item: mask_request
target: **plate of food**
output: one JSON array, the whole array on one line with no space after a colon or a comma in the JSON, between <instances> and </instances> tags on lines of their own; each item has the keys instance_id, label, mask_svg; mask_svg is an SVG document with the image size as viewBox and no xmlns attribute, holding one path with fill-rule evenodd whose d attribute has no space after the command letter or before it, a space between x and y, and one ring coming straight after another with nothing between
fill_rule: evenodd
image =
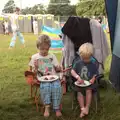
<instances>
[{"instance_id":1,"label":"plate of food","mask_svg":"<svg viewBox=\"0 0 120 120\"><path fill-rule=\"evenodd\" d=\"M41 82L52 82L56 80L58 80L59 77L56 75L45 75L47 76L38 77L38 80Z\"/></svg>"},{"instance_id":2,"label":"plate of food","mask_svg":"<svg viewBox=\"0 0 120 120\"><path fill-rule=\"evenodd\" d=\"M75 85L81 87L87 87L91 85L92 84L88 81L84 80L84 84L83 82L82 84L78 81L75 82Z\"/></svg>"}]
</instances>

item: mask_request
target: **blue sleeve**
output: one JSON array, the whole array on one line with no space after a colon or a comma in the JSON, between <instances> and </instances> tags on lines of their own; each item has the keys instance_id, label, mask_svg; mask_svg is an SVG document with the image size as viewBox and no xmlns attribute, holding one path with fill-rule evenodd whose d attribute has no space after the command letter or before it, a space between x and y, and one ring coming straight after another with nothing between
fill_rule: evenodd
<instances>
[{"instance_id":1,"label":"blue sleeve","mask_svg":"<svg viewBox=\"0 0 120 120\"><path fill-rule=\"evenodd\" d=\"M77 62L73 64L72 68L77 74L79 71L79 63Z\"/></svg>"},{"instance_id":2,"label":"blue sleeve","mask_svg":"<svg viewBox=\"0 0 120 120\"><path fill-rule=\"evenodd\" d=\"M93 69L92 67L93 71L93 75L98 75L98 69L95 63Z\"/></svg>"}]
</instances>

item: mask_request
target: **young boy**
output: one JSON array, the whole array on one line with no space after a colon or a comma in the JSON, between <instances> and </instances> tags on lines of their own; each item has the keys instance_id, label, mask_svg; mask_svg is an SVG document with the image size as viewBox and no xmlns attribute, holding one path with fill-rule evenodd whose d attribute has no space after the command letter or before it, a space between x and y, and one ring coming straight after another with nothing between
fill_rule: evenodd
<instances>
[{"instance_id":1,"label":"young boy","mask_svg":"<svg viewBox=\"0 0 120 120\"><path fill-rule=\"evenodd\" d=\"M78 95L78 101L81 108L80 118L81 116L81 118L85 116L86 115L88 115L89 111L90 103L91 105L92 95L92 90L96 88L97 87L95 83L95 78L98 73L98 71L97 67L95 63L91 61L91 57L93 54L93 47L91 43L86 43L80 46L82 47L79 48L79 52L81 60L78 60L74 66L73 67L71 71L72 76L81 84L84 83L84 80L88 80L92 85L88 87L85 89L86 93L86 106L84 102L84 97L82 93L82 91L80 88L80 92L79 90L77 97Z\"/></svg>"},{"instance_id":2,"label":"young boy","mask_svg":"<svg viewBox=\"0 0 120 120\"><path fill-rule=\"evenodd\" d=\"M37 47L39 51L40 49L40 52L36 54L33 55L29 64L29 66L31 66L36 72L40 71L45 75L49 73L49 74L53 74L54 76L56 73L55 69L56 70L60 70L59 64L55 55L47 53L49 52L49 49L51 45L51 41L49 37L49 36L42 34L44 35L40 35L37 42ZM57 80L53 82L41 82L40 85L40 92L41 98L45 106L45 110L44 115L46 117L48 117L50 113L49 110L50 104L54 105L53 106L53 110L54 109L56 113L56 117L57 115L58 117L62 115L60 109L59 110L60 106L61 100L62 95L61 86L60 80ZM37 60L39 60L41 64L42 65L38 66ZM47 68L47 72L46 70Z\"/></svg>"},{"instance_id":3,"label":"young boy","mask_svg":"<svg viewBox=\"0 0 120 120\"><path fill-rule=\"evenodd\" d=\"M15 46L16 37L18 36L20 41L23 45L24 48L25 46L25 42L24 38L19 29L18 16L20 13L20 8L16 7L15 10L14 14L11 15L11 25L13 33L13 36L11 40L10 45L9 47L12 48Z\"/></svg>"},{"instance_id":4,"label":"young boy","mask_svg":"<svg viewBox=\"0 0 120 120\"><path fill-rule=\"evenodd\" d=\"M22 43L23 47L25 47L25 42L24 38L19 29L18 16L20 13L20 8L16 7L14 13L15 14L7 15L3 13L1 13L5 16L10 16L11 28L12 28L13 36L10 43L9 48L13 48L15 46L16 40L17 35L18 36L21 43Z\"/></svg>"}]
</instances>

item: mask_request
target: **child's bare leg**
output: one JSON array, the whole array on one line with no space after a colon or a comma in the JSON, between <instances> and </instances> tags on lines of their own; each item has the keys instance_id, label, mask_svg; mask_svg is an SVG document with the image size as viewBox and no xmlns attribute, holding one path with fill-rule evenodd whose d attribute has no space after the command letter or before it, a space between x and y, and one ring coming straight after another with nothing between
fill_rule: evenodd
<instances>
[{"instance_id":1,"label":"child's bare leg","mask_svg":"<svg viewBox=\"0 0 120 120\"><path fill-rule=\"evenodd\" d=\"M88 89L87 91L86 89L86 105L84 113L85 113L87 116L89 112L89 108L91 104L92 96L92 90Z\"/></svg>"},{"instance_id":2,"label":"child's bare leg","mask_svg":"<svg viewBox=\"0 0 120 120\"><path fill-rule=\"evenodd\" d=\"M81 109L84 108L84 97L81 92L78 92L78 96L77 96L79 104Z\"/></svg>"},{"instance_id":3,"label":"child's bare leg","mask_svg":"<svg viewBox=\"0 0 120 120\"><path fill-rule=\"evenodd\" d=\"M84 108L84 97L81 92L78 92L78 98L77 96L78 100L81 110L80 116L81 118L85 116L84 112L83 114Z\"/></svg>"},{"instance_id":4,"label":"child's bare leg","mask_svg":"<svg viewBox=\"0 0 120 120\"><path fill-rule=\"evenodd\" d=\"M50 113L49 108L50 110L50 105L45 105L45 108L44 117L49 117Z\"/></svg>"}]
</instances>

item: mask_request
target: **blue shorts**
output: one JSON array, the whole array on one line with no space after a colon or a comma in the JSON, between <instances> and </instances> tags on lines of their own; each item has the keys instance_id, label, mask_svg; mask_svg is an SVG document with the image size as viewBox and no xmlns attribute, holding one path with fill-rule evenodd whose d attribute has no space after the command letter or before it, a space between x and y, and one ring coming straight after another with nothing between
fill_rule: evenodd
<instances>
[{"instance_id":1,"label":"blue shorts","mask_svg":"<svg viewBox=\"0 0 120 120\"><path fill-rule=\"evenodd\" d=\"M61 102L62 94L62 90L60 80L57 80L53 82L48 82L44 83L46 82L41 82L40 85L40 92L41 100L43 101L44 105L48 105L52 103L54 111L55 110L59 109L59 107Z\"/></svg>"}]
</instances>

